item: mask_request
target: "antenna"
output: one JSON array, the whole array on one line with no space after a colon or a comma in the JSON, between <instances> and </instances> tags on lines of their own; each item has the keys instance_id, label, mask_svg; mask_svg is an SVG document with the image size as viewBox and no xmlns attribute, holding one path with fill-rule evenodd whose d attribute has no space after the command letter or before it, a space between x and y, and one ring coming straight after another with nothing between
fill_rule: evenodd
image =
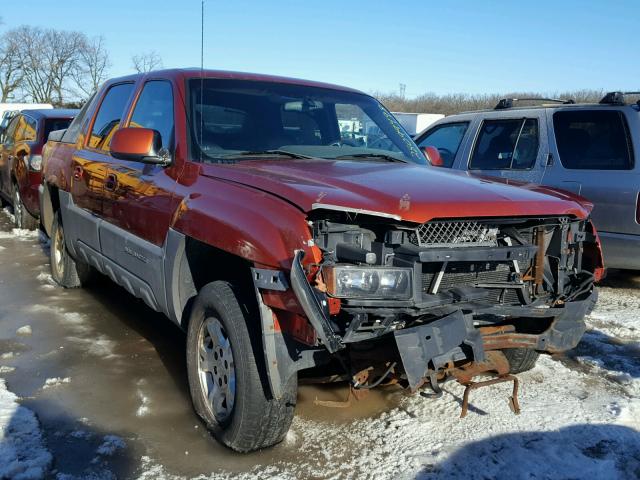
<instances>
[{"instance_id":1,"label":"antenna","mask_svg":"<svg viewBox=\"0 0 640 480\"><path fill-rule=\"evenodd\" d=\"M200 129L199 150L199 154L200 162L202 162L203 129L203 118L204 108L203 104L204 70L204 8L205 0L201 0L201 54L200 77Z\"/></svg>"}]
</instances>

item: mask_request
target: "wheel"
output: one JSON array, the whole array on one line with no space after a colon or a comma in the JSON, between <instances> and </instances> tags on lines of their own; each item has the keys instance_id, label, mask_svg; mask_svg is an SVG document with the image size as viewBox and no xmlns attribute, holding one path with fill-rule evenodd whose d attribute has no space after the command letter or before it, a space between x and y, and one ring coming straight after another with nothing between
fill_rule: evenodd
<instances>
[{"instance_id":1,"label":"wheel","mask_svg":"<svg viewBox=\"0 0 640 480\"><path fill-rule=\"evenodd\" d=\"M20 194L18 186L14 183L13 188L13 202L14 222L15 228L21 229L34 230L38 227L40 221L28 212L23 203Z\"/></svg>"},{"instance_id":2,"label":"wheel","mask_svg":"<svg viewBox=\"0 0 640 480\"><path fill-rule=\"evenodd\" d=\"M51 234L50 257L51 271L53 279L59 284L66 288L78 288L87 283L91 275L91 267L83 262L74 260L67 249L64 234L64 230L61 219L60 212L55 212Z\"/></svg>"},{"instance_id":3,"label":"wheel","mask_svg":"<svg viewBox=\"0 0 640 480\"><path fill-rule=\"evenodd\" d=\"M204 421L216 439L231 449L241 452L247 452L275 445L284 438L293 419L297 393L297 376L293 374L285 389L285 393L280 400L272 398L263 385L256 359L262 354L260 328L255 317L250 315L246 306L227 282L217 281L206 285L201 289L194 302L189 320L187 339L187 366L190 391L195 411Z\"/></svg>"},{"instance_id":4,"label":"wheel","mask_svg":"<svg viewBox=\"0 0 640 480\"><path fill-rule=\"evenodd\" d=\"M514 348L508 349L501 350L509 362L510 366L510 373L516 374L530 370L534 367L539 356L539 352L532 349L522 348Z\"/></svg>"}]
</instances>

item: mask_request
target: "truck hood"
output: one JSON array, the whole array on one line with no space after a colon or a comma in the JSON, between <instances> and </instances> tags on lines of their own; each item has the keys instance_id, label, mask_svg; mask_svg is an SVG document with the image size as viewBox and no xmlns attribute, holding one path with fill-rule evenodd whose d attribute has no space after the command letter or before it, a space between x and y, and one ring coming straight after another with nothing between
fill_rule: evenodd
<instances>
[{"instance_id":1,"label":"truck hood","mask_svg":"<svg viewBox=\"0 0 640 480\"><path fill-rule=\"evenodd\" d=\"M201 174L209 177L241 184L275 195L295 205L306 212L316 209L341 209L377 214L411 222L421 223L438 218L540 216L570 215L580 218L587 218L593 205L577 196L532 184L475 177L467 172L459 172L416 165L383 162L288 159L266 160L245 160L232 165L202 164Z\"/></svg>"}]
</instances>

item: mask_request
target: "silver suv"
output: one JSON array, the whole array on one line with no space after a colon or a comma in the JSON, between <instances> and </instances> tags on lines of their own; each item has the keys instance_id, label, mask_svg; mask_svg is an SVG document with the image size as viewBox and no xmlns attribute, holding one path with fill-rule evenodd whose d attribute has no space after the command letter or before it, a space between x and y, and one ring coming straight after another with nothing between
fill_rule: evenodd
<instances>
[{"instance_id":1,"label":"silver suv","mask_svg":"<svg viewBox=\"0 0 640 480\"><path fill-rule=\"evenodd\" d=\"M635 159L640 157L640 103L627 104L623 92L608 93L598 104L578 104L570 100L534 99L502 99L493 110L468 112L449 116L438 121L416 137L416 143L424 150L432 165L468 171L474 174L510 179L554 187L584 196L595 204L592 217L602 239L606 267L624 269L640 269L640 167ZM537 106L515 106L516 102L526 101L542 102Z\"/></svg>"}]
</instances>

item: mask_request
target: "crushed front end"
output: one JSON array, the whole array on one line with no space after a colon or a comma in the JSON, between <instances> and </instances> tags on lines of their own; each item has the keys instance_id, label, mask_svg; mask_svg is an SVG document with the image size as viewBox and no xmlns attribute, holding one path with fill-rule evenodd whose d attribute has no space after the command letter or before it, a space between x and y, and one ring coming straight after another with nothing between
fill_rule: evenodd
<instances>
[{"instance_id":1,"label":"crushed front end","mask_svg":"<svg viewBox=\"0 0 640 480\"><path fill-rule=\"evenodd\" d=\"M569 217L442 219L415 226L390 218L344 212L314 211L310 218L314 244L321 252L321 261L314 263L303 262L303 251L296 252L291 273L292 287L320 343L337 359L355 388L365 388L390 382L399 383L414 391L427 383L437 391L437 383L451 376L468 381L475 375L491 370L502 375L508 374L509 366L501 352L507 349L528 349L546 352L561 352L575 347L585 331L584 317L595 303L594 281L603 275L598 237L590 221Z\"/></svg>"}]
</instances>

